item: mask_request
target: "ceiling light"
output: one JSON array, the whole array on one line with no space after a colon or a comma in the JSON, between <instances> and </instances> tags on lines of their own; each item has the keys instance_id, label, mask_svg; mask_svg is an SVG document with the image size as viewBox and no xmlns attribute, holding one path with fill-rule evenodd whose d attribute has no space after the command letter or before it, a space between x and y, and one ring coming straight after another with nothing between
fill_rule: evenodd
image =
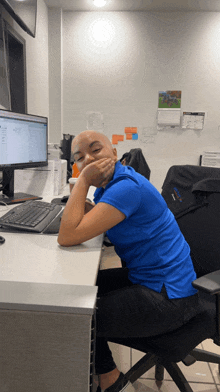
<instances>
[{"instance_id":1,"label":"ceiling light","mask_svg":"<svg viewBox=\"0 0 220 392\"><path fill-rule=\"evenodd\" d=\"M91 37L93 41L93 43L98 44L98 46L108 46L111 42L114 37L115 33L115 29L113 24L108 20L103 18L100 19L95 21L94 22L91 26L90 31L91 29Z\"/></svg>"},{"instance_id":2,"label":"ceiling light","mask_svg":"<svg viewBox=\"0 0 220 392\"><path fill-rule=\"evenodd\" d=\"M100 7L102 7L106 5L106 0L93 0L95 6Z\"/></svg>"}]
</instances>

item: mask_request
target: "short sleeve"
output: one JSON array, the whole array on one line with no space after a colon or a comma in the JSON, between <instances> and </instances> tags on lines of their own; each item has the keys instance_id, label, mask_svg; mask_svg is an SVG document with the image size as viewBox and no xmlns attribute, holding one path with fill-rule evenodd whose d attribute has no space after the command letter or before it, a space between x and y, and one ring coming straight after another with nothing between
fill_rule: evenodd
<instances>
[{"instance_id":1,"label":"short sleeve","mask_svg":"<svg viewBox=\"0 0 220 392\"><path fill-rule=\"evenodd\" d=\"M106 189L99 201L105 203L109 204L113 206L125 214L126 218L130 217L130 216L136 212L140 205L141 199L141 193L140 188L136 181L130 178L117 178L117 180L112 182L110 186Z\"/></svg>"}]
</instances>

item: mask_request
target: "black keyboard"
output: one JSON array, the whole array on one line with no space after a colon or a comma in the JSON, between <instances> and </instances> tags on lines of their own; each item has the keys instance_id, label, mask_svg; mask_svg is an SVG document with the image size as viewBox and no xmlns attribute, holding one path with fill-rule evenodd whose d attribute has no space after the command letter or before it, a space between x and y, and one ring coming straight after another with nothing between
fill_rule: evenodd
<instances>
[{"instance_id":1,"label":"black keyboard","mask_svg":"<svg viewBox=\"0 0 220 392\"><path fill-rule=\"evenodd\" d=\"M19 230L31 231L39 233L43 232L46 229L62 210L62 206L46 202L30 200L16 206L0 218L0 225L4 228L21 229Z\"/></svg>"}]
</instances>

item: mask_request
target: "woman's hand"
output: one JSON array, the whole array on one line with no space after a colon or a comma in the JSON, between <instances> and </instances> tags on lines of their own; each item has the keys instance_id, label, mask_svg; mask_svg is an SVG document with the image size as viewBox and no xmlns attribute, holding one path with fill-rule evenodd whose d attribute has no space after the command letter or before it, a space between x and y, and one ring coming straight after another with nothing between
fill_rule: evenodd
<instances>
[{"instance_id":1,"label":"woman's hand","mask_svg":"<svg viewBox=\"0 0 220 392\"><path fill-rule=\"evenodd\" d=\"M114 173L115 165L115 163L113 159L109 158L105 158L101 159L91 163L84 168L81 173L79 177L80 178L81 176L85 178L89 186L102 187L106 186L111 179Z\"/></svg>"}]
</instances>

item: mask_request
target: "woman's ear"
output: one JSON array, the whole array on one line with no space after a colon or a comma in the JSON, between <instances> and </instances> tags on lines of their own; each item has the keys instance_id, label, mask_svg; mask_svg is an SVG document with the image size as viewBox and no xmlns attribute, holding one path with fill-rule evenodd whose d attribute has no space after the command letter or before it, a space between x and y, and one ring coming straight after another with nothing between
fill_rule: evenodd
<instances>
[{"instance_id":1,"label":"woman's ear","mask_svg":"<svg viewBox=\"0 0 220 392\"><path fill-rule=\"evenodd\" d=\"M117 149L115 148L113 148L114 160L116 163L117 161Z\"/></svg>"}]
</instances>

